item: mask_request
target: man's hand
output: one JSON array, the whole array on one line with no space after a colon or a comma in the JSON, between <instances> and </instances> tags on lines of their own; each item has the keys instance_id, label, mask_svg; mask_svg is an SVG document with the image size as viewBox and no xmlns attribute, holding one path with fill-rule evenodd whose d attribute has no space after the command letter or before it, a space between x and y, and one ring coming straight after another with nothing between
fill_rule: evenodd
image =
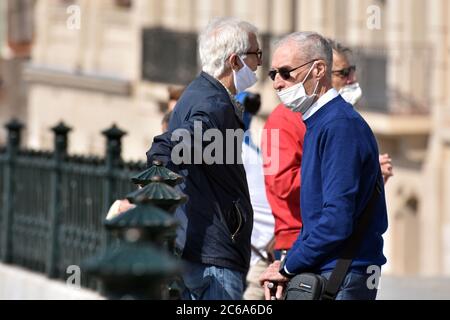
<instances>
[{"instance_id":1,"label":"man's hand","mask_svg":"<svg viewBox=\"0 0 450 320\"><path fill-rule=\"evenodd\" d=\"M259 279L260 283L264 288L265 298L267 300L277 299L281 299L283 294L284 288L289 279L280 274L279 271L281 265L281 261L277 260L272 263L261 275Z\"/></svg>"},{"instance_id":2,"label":"man's hand","mask_svg":"<svg viewBox=\"0 0 450 320\"><path fill-rule=\"evenodd\" d=\"M392 160L388 154L382 154L384 155L379 155L379 159L381 170L383 177L385 185L391 176L393 176L393 169Z\"/></svg>"},{"instance_id":3,"label":"man's hand","mask_svg":"<svg viewBox=\"0 0 450 320\"><path fill-rule=\"evenodd\" d=\"M135 207L136 206L132 204L126 199L122 199L124 200L116 200L110 208L107 215L106 220L110 220L114 218L124 212Z\"/></svg>"}]
</instances>

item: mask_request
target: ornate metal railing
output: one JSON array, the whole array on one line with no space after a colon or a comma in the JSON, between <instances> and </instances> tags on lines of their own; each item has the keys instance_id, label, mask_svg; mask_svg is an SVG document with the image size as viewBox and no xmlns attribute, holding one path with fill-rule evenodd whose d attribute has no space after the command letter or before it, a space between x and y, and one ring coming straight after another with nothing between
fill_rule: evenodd
<instances>
[{"instance_id":1,"label":"ornate metal railing","mask_svg":"<svg viewBox=\"0 0 450 320\"><path fill-rule=\"evenodd\" d=\"M146 168L143 162L130 163L121 161L121 138L126 133L114 126L103 132L106 138L107 151L104 158L71 156L67 152L69 128L62 123L52 129L54 134L54 152L43 152L20 149L22 124L14 120L5 126L8 131L7 147L0 147L0 256L2 262L17 265L35 271L45 273L51 278L66 279L70 276L67 272L69 266L79 266L83 260L93 255L108 244L109 239L103 225L107 211L114 200L122 197L135 189L129 178ZM80 280L83 286L96 288L96 282L84 275Z\"/></svg>"}]
</instances>

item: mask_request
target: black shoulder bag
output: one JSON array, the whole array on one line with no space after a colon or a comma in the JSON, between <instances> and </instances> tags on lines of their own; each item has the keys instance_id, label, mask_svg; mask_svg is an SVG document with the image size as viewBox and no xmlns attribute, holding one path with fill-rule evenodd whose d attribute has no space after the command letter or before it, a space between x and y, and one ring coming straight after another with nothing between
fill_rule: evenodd
<instances>
[{"instance_id":1,"label":"black shoulder bag","mask_svg":"<svg viewBox=\"0 0 450 320\"><path fill-rule=\"evenodd\" d=\"M354 231L347 241L340 259L338 260L328 281L324 276L312 273L301 273L293 277L288 284L285 293L284 300L334 300L344 280L348 270L356 253L364 234L368 227L372 217L373 209L378 197L382 191L378 178L372 195L366 206Z\"/></svg>"}]
</instances>

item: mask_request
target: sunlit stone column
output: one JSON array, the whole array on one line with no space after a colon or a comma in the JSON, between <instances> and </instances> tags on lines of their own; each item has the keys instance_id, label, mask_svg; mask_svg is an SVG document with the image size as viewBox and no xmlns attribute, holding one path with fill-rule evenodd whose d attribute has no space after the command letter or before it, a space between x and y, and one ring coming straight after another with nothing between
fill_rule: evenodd
<instances>
[{"instance_id":1,"label":"sunlit stone column","mask_svg":"<svg viewBox=\"0 0 450 320\"><path fill-rule=\"evenodd\" d=\"M322 0L310 1L302 0L297 2L297 20L296 29L302 31L314 31L323 34L325 33L325 13L328 9L327 8L327 2Z\"/></svg>"},{"instance_id":2,"label":"sunlit stone column","mask_svg":"<svg viewBox=\"0 0 450 320\"><path fill-rule=\"evenodd\" d=\"M195 0L164 0L162 6L162 25L166 28L173 30L182 31L193 31L196 25L195 20Z\"/></svg>"},{"instance_id":3,"label":"sunlit stone column","mask_svg":"<svg viewBox=\"0 0 450 320\"><path fill-rule=\"evenodd\" d=\"M162 14L164 1L158 0L135 0L133 3L137 16L142 26L149 27L156 27L161 25L163 16Z\"/></svg>"},{"instance_id":4,"label":"sunlit stone column","mask_svg":"<svg viewBox=\"0 0 450 320\"><path fill-rule=\"evenodd\" d=\"M6 1L0 1L0 52L1 54L2 50L6 43L7 35L6 33L7 29L7 23L6 25L7 17L6 13L7 15Z\"/></svg>"},{"instance_id":5,"label":"sunlit stone column","mask_svg":"<svg viewBox=\"0 0 450 320\"><path fill-rule=\"evenodd\" d=\"M112 9L103 6L103 1L84 1L82 13L83 15L83 24L81 30L82 40L79 51L82 68L85 71L91 71L91 72L97 68L99 55L101 50L100 46L103 33L106 31L104 23L107 15L106 13Z\"/></svg>"},{"instance_id":6,"label":"sunlit stone column","mask_svg":"<svg viewBox=\"0 0 450 320\"><path fill-rule=\"evenodd\" d=\"M448 70L448 55L445 51L445 37L448 25L448 2L445 0L427 1L428 34L429 40L433 45L433 68L430 81L433 85L429 88L432 93L430 102L432 107L433 127L434 129L431 136L423 173L424 180L423 191L427 196L423 199L420 221L422 227L421 248L422 259L421 268L423 275L437 275L443 272L443 254L448 262L448 251L444 252L444 248L449 249L447 244L441 245L444 238L442 231L445 227L448 233L448 224L444 224L443 215L443 201L448 195L448 185L443 176L443 169L449 164L444 162L445 157L442 138L440 134L443 126L444 111L446 107L444 98L449 96L448 87L445 87Z\"/></svg>"},{"instance_id":7,"label":"sunlit stone column","mask_svg":"<svg viewBox=\"0 0 450 320\"><path fill-rule=\"evenodd\" d=\"M294 1L290 0L271 0L270 11L271 11L269 16L271 29L272 34L277 35L283 35L298 30L294 30L295 26L294 22L295 12L292 12L294 5Z\"/></svg>"},{"instance_id":8,"label":"sunlit stone column","mask_svg":"<svg viewBox=\"0 0 450 320\"><path fill-rule=\"evenodd\" d=\"M211 19L219 17L227 17L231 15L231 9L233 5L233 2L228 0L217 0L213 1L207 0L198 0L195 2L196 6L196 10L195 17L196 15L195 23L198 31L199 30L203 29L208 23Z\"/></svg>"},{"instance_id":9,"label":"sunlit stone column","mask_svg":"<svg viewBox=\"0 0 450 320\"><path fill-rule=\"evenodd\" d=\"M362 6L361 7L362 0L348 0L348 7L346 21L347 19L347 43L352 46L357 45L361 45L361 28L365 26L365 19L363 22L362 20L364 12L361 10Z\"/></svg>"},{"instance_id":10,"label":"sunlit stone column","mask_svg":"<svg viewBox=\"0 0 450 320\"><path fill-rule=\"evenodd\" d=\"M48 43L49 21L48 13L49 5L49 0L42 0L37 2L36 3L35 12L34 16L35 22L35 39L34 44L32 50L32 59L33 63L39 64L43 64L45 60L45 53L47 49ZM6 3L6 1L1 1L2 4Z\"/></svg>"}]
</instances>

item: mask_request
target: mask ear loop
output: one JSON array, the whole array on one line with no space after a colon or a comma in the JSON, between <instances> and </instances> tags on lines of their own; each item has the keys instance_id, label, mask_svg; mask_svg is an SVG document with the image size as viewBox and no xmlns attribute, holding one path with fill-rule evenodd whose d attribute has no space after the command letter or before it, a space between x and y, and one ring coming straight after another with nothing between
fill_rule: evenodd
<instances>
[{"instance_id":1,"label":"mask ear loop","mask_svg":"<svg viewBox=\"0 0 450 320\"><path fill-rule=\"evenodd\" d=\"M242 68L243 68L247 65L246 64L243 59L239 54L238 57L243 66Z\"/></svg>"},{"instance_id":2,"label":"mask ear loop","mask_svg":"<svg viewBox=\"0 0 450 320\"><path fill-rule=\"evenodd\" d=\"M316 92L320 81L321 80L317 80L317 81L314 91L312 95L316 95L318 93Z\"/></svg>"},{"instance_id":3,"label":"mask ear loop","mask_svg":"<svg viewBox=\"0 0 450 320\"><path fill-rule=\"evenodd\" d=\"M313 69L316 64L317 61L315 61L310 69L308 73L302 82L302 86L303 84L309 76ZM317 94L316 92L320 81L318 80L315 87L314 91L312 95L313 96Z\"/></svg>"},{"instance_id":4,"label":"mask ear loop","mask_svg":"<svg viewBox=\"0 0 450 320\"><path fill-rule=\"evenodd\" d=\"M302 82L303 85L304 83L309 76L313 69L317 61L315 61L311 67L307 74Z\"/></svg>"}]
</instances>

